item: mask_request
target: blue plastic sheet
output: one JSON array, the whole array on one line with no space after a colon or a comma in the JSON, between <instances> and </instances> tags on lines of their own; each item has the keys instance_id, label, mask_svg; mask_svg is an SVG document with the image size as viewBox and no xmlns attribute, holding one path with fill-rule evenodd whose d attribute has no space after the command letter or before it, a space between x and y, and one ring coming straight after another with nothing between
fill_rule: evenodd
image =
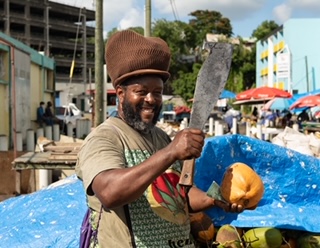
<instances>
[{"instance_id":1,"label":"blue plastic sheet","mask_svg":"<svg viewBox=\"0 0 320 248\"><path fill-rule=\"evenodd\" d=\"M320 232L320 190L318 185L320 176L319 162L317 158L305 155L267 142L238 135L226 135L207 139L202 156L196 161L195 182L198 187L206 191L214 179L220 185L225 169L234 162L242 162L248 164L261 176L265 186L265 195L255 210L246 210L240 214L227 213L215 207L207 212L213 220L215 225L231 224L240 227L258 227L269 226L314 232ZM86 202L85 195L81 181L74 175L51 185L47 188L31 194L12 198L0 203L0 247L39 248L75 248L79 246L80 228L86 209Z\"/></svg>"},{"instance_id":2,"label":"blue plastic sheet","mask_svg":"<svg viewBox=\"0 0 320 248\"><path fill-rule=\"evenodd\" d=\"M208 215L212 218L216 226L228 224L246 228L271 226L273 227L307 231L312 232L320 232L320 215L318 214L320 210L320 180L319 159L311 156L304 155L289 149L272 144L268 142L255 139L240 135L225 135L207 139L202 155L196 162L195 177L195 184L200 188L205 191L209 188L213 180L220 184L224 173L227 167L236 162L242 162L252 167L261 177L264 183L265 189L264 195L258 206L255 210L246 210L240 214L226 213L220 209L214 208L207 211Z\"/></svg>"},{"instance_id":3,"label":"blue plastic sheet","mask_svg":"<svg viewBox=\"0 0 320 248\"><path fill-rule=\"evenodd\" d=\"M74 175L51 185L47 188L28 195L11 198L0 203L0 247L39 248L49 247L52 248L71 248L79 247L80 228L86 209L86 202L84 190L81 182Z\"/></svg>"}]
</instances>

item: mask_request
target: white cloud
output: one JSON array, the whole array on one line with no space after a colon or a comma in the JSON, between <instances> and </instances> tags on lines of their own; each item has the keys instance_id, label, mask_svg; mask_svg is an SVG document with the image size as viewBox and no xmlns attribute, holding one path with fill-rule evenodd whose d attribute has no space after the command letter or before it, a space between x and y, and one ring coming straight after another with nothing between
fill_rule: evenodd
<instances>
[{"instance_id":1,"label":"white cloud","mask_svg":"<svg viewBox=\"0 0 320 248\"><path fill-rule=\"evenodd\" d=\"M174 15L173 11L175 11L176 16L182 21L186 21L190 18L189 14L193 11L198 10L212 10L219 11L224 16L233 21L246 19L250 19L251 16L262 8L267 0L240 0L236 1L232 0L217 0L213 1L203 0L152 0L152 19L155 20L161 19L174 20ZM122 0L120 5L118 0L110 0L108 1L104 1L104 30L110 30L115 27L123 29L133 26L144 26L144 8L145 0ZM71 0L65 0L70 2Z\"/></svg>"},{"instance_id":2,"label":"white cloud","mask_svg":"<svg viewBox=\"0 0 320 248\"><path fill-rule=\"evenodd\" d=\"M178 0L174 1L166 0L154 0L153 2L154 8L156 8L158 12L166 15L171 14L173 16L172 7L169 2L173 2L176 8L178 15L181 19L187 18L189 13L196 10L214 10L220 12L224 16L230 19L235 20L239 20L248 18L255 12L262 8L267 0L236 0L238 1L230 0L217 0L213 1L203 0L188 0Z\"/></svg>"},{"instance_id":3,"label":"white cloud","mask_svg":"<svg viewBox=\"0 0 320 248\"><path fill-rule=\"evenodd\" d=\"M112 28L116 28L120 27L123 29L123 25L126 25L124 24L125 22L127 26L128 25L129 15L133 13L136 17L136 12L143 12L143 9L139 9L137 4L136 1L132 0L110 0L108 1L103 1L103 6L104 10L103 13L104 20L103 24L104 26L104 30L111 30ZM123 23L121 26L120 23Z\"/></svg>"},{"instance_id":4,"label":"white cloud","mask_svg":"<svg viewBox=\"0 0 320 248\"><path fill-rule=\"evenodd\" d=\"M288 0L288 5L289 5L298 10L298 9L307 10L313 12L319 12L320 8L320 1L318 0Z\"/></svg>"},{"instance_id":5,"label":"white cloud","mask_svg":"<svg viewBox=\"0 0 320 248\"><path fill-rule=\"evenodd\" d=\"M275 19L276 22L283 23L289 19L290 19L292 12L292 7L286 4L282 4L277 6L273 9L273 15Z\"/></svg>"},{"instance_id":6,"label":"white cloud","mask_svg":"<svg viewBox=\"0 0 320 248\"><path fill-rule=\"evenodd\" d=\"M138 9L133 8L131 9L130 9L120 21L118 27L119 31L120 30L126 29L130 27L142 26L144 25L140 25L144 22L144 17Z\"/></svg>"},{"instance_id":7,"label":"white cloud","mask_svg":"<svg viewBox=\"0 0 320 248\"><path fill-rule=\"evenodd\" d=\"M287 0L287 5L291 7L292 9L292 17L295 18L319 18L320 16L320 1L318 0Z\"/></svg>"},{"instance_id":8,"label":"white cloud","mask_svg":"<svg viewBox=\"0 0 320 248\"><path fill-rule=\"evenodd\" d=\"M79 7L83 7L87 9L94 9L95 0L51 0L49 1L56 2L69 5Z\"/></svg>"},{"instance_id":9,"label":"white cloud","mask_svg":"<svg viewBox=\"0 0 320 248\"><path fill-rule=\"evenodd\" d=\"M179 20L186 22L191 18L190 13L196 10L214 10L219 12L225 17L229 18L236 34L247 36L263 21L271 18L273 13L273 17L277 23L282 23L289 18L296 18L301 17L305 18L316 17L320 18L320 0L276 0L274 1L268 0L181 0L152 0L152 20L164 19L172 21L176 15ZM144 8L145 0L103 0L103 7L104 29L106 33L113 28L119 28L123 29L134 26L144 26ZM85 7L89 9L95 9L95 4L96 0L50 0L79 7Z\"/></svg>"}]
</instances>

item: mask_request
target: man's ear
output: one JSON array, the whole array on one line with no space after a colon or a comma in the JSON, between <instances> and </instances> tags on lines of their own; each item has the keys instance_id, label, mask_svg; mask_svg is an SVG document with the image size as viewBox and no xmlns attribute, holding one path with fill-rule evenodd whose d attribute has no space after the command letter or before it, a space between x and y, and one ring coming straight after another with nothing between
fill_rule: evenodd
<instances>
[{"instance_id":1,"label":"man's ear","mask_svg":"<svg viewBox=\"0 0 320 248\"><path fill-rule=\"evenodd\" d=\"M116 89L116 93L120 103L122 103L124 98L125 91L123 87L119 86L117 86Z\"/></svg>"}]
</instances>

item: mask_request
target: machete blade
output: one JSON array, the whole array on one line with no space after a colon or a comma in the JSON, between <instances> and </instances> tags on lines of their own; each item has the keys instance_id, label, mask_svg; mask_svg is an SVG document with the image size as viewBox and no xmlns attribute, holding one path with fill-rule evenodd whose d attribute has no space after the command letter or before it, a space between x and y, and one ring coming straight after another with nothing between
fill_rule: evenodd
<instances>
[{"instance_id":1,"label":"machete blade","mask_svg":"<svg viewBox=\"0 0 320 248\"><path fill-rule=\"evenodd\" d=\"M225 86L229 74L232 58L232 44L226 43L206 43L209 48L209 55L203 64L198 74L197 79L195 90L193 103L189 127L201 129L202 130L221 93Z\"/></svg>"},{"instance_id":2,"label":"machete blade","mask_svg":"<svg viewBox=\"0 0 320 248\"><path fill-rule=\"evenodd\" d=\"M230 67L231 65L233 48L231 44L227 43L206 43L206 45L209 49L209 55L203 64L198 74L195 90L191 114L189 127L203 130L203 128L221 93L224 88L229 75ZM194 169L195 159L184 160L182 169L179 184L186 187L191 187L193 183Z\"/></svg>"}]
</instances>

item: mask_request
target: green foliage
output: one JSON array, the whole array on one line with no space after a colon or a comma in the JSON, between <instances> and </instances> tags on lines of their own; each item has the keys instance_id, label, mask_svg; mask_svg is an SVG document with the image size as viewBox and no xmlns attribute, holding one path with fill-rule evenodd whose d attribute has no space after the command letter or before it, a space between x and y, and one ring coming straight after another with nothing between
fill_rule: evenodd
<instances>
[{"instance_id":1,"label":"green foliage","mask_svg":"<svg viewBox=\"0 0 320 248\"><path fill-rule=\"evenodd\" d=\"M187 102L191 99L193 98L196 82L198 73L201 67L201 64L195 63L194 63L192 67L192 71L187 73L182 71L179 72L179 77L177 80L173 81L172 86L174 89L174 94L179 95Z\"/></svg>"},{"instance_id":2,"label":"green foliage","mask_svg":"<svg viewBox=\"0 0 320 248\"><path fill-rule=\"evenodd\" d=\"M279 27L279 26L275 21L271 21L265 20L252 32L252 37L254 37L258 39L258 40L263 39L269 34Z\"/></svg>"},{"instance_id":3,"label":"green foliage","mask_svg":"<svg viewBox=\"0 0 320 248\"><path fill-rule=\"evenodd\" d=\"M239 45L234 45L234 49L232 62L230 75L227 84L227 88L234 92L239 92L244 89L251 88L255 81L255 70L256 64L255 60L256 54L255 49L246 46L240 37L240 41Z\"/></svg>"},{"instance_id":4,"label":"green foliage","mask_svg":"<svg viewBox=\"0 0 320 248\"><path fill-rule=\"evenodd\" d=\"M216 11L202 10L197 10L195 11L190 13L189 15L195 17L192 19L190 19L189 24L194 30L197 30L196 36L196 40L198 44L201 44L206 37L207 32L208 33L219 34L223 34L228 37L231 37L233 33L232 30L232 26L229 19L225 17L223 17L221 13Z\"/></svg>"},{"instance_id":5,"label":"green foliage","mask_svg":"<svg viewBox=\"0 0 320 248\"><path fill-rule=\"evenodd\" d=\"M220 34L224 34L226 38L219 42L231 42L230 38L233 34L230 20L217 11L201 10L197 10L188 14L193 17L188 23L177 21L168 21L164 19L155 20L152 26L152 35L164 39L169 45L172 55L170 67L171 78L165 86L164 94L175 94L179 95L186 101L190 100L193 96L198 73L203 61L202 53L203 55L202 46L207 33ZM236 93L252 87L255 83L256 58L255 43L250 46L240 37L238 37L240 43L234 44L234 48L233 57L230 74L225 88ZM273 21L265 21L253 31L252 36L260 40L280 26ZM143 35L145 30L141 27L132 27L131 29ZM118 29L114 28L107 34L108 39Z\"/></svg>"},{"instance_id":6,"label":"green foliage","mask_svg":"<svg viewBox=\"0 0 320 248\"><path fill-rule=\"evenodd\" d=\"M107 39L109 39L112 35L118 31L118 29L116 28L114 28L108 32L107 35Z\"/></svg>"},{"instance_id":7,"label":"green foliage","mask_svg":"<svg viewBox=\"0 0 320 248\"><path fill-rule=\"evenodd\" d=\"M132 30L142 35L144 35L144 28L139 26L140 27L133 27L127 28L130 30ZM118 29L116 28L114 28L108 32L107 35L107 39L111 37L112 35L118 31Z\"/></svg>"},{"instance_id":8,"label":"green foliage","mask_svg":"<svg viewBox=\"0 0 320 248\"><path fill-rule=\"evenodd\" d=\"M180 21L176 21L172 22L162 19L155 21L152 30L152 35L163 39L167 42L172 54L171 59L170 69L171 77L171 81L179 78L182 72L189 72L192 68L193 60L190 62L184 60L184 57L193 54L189 52L191 51L195 43L194 36L195 38L195 31L187 24ZM165 94L171 94L173 90L172 86L169 82L164 89Z\"/></svg>"}]
</instances>

